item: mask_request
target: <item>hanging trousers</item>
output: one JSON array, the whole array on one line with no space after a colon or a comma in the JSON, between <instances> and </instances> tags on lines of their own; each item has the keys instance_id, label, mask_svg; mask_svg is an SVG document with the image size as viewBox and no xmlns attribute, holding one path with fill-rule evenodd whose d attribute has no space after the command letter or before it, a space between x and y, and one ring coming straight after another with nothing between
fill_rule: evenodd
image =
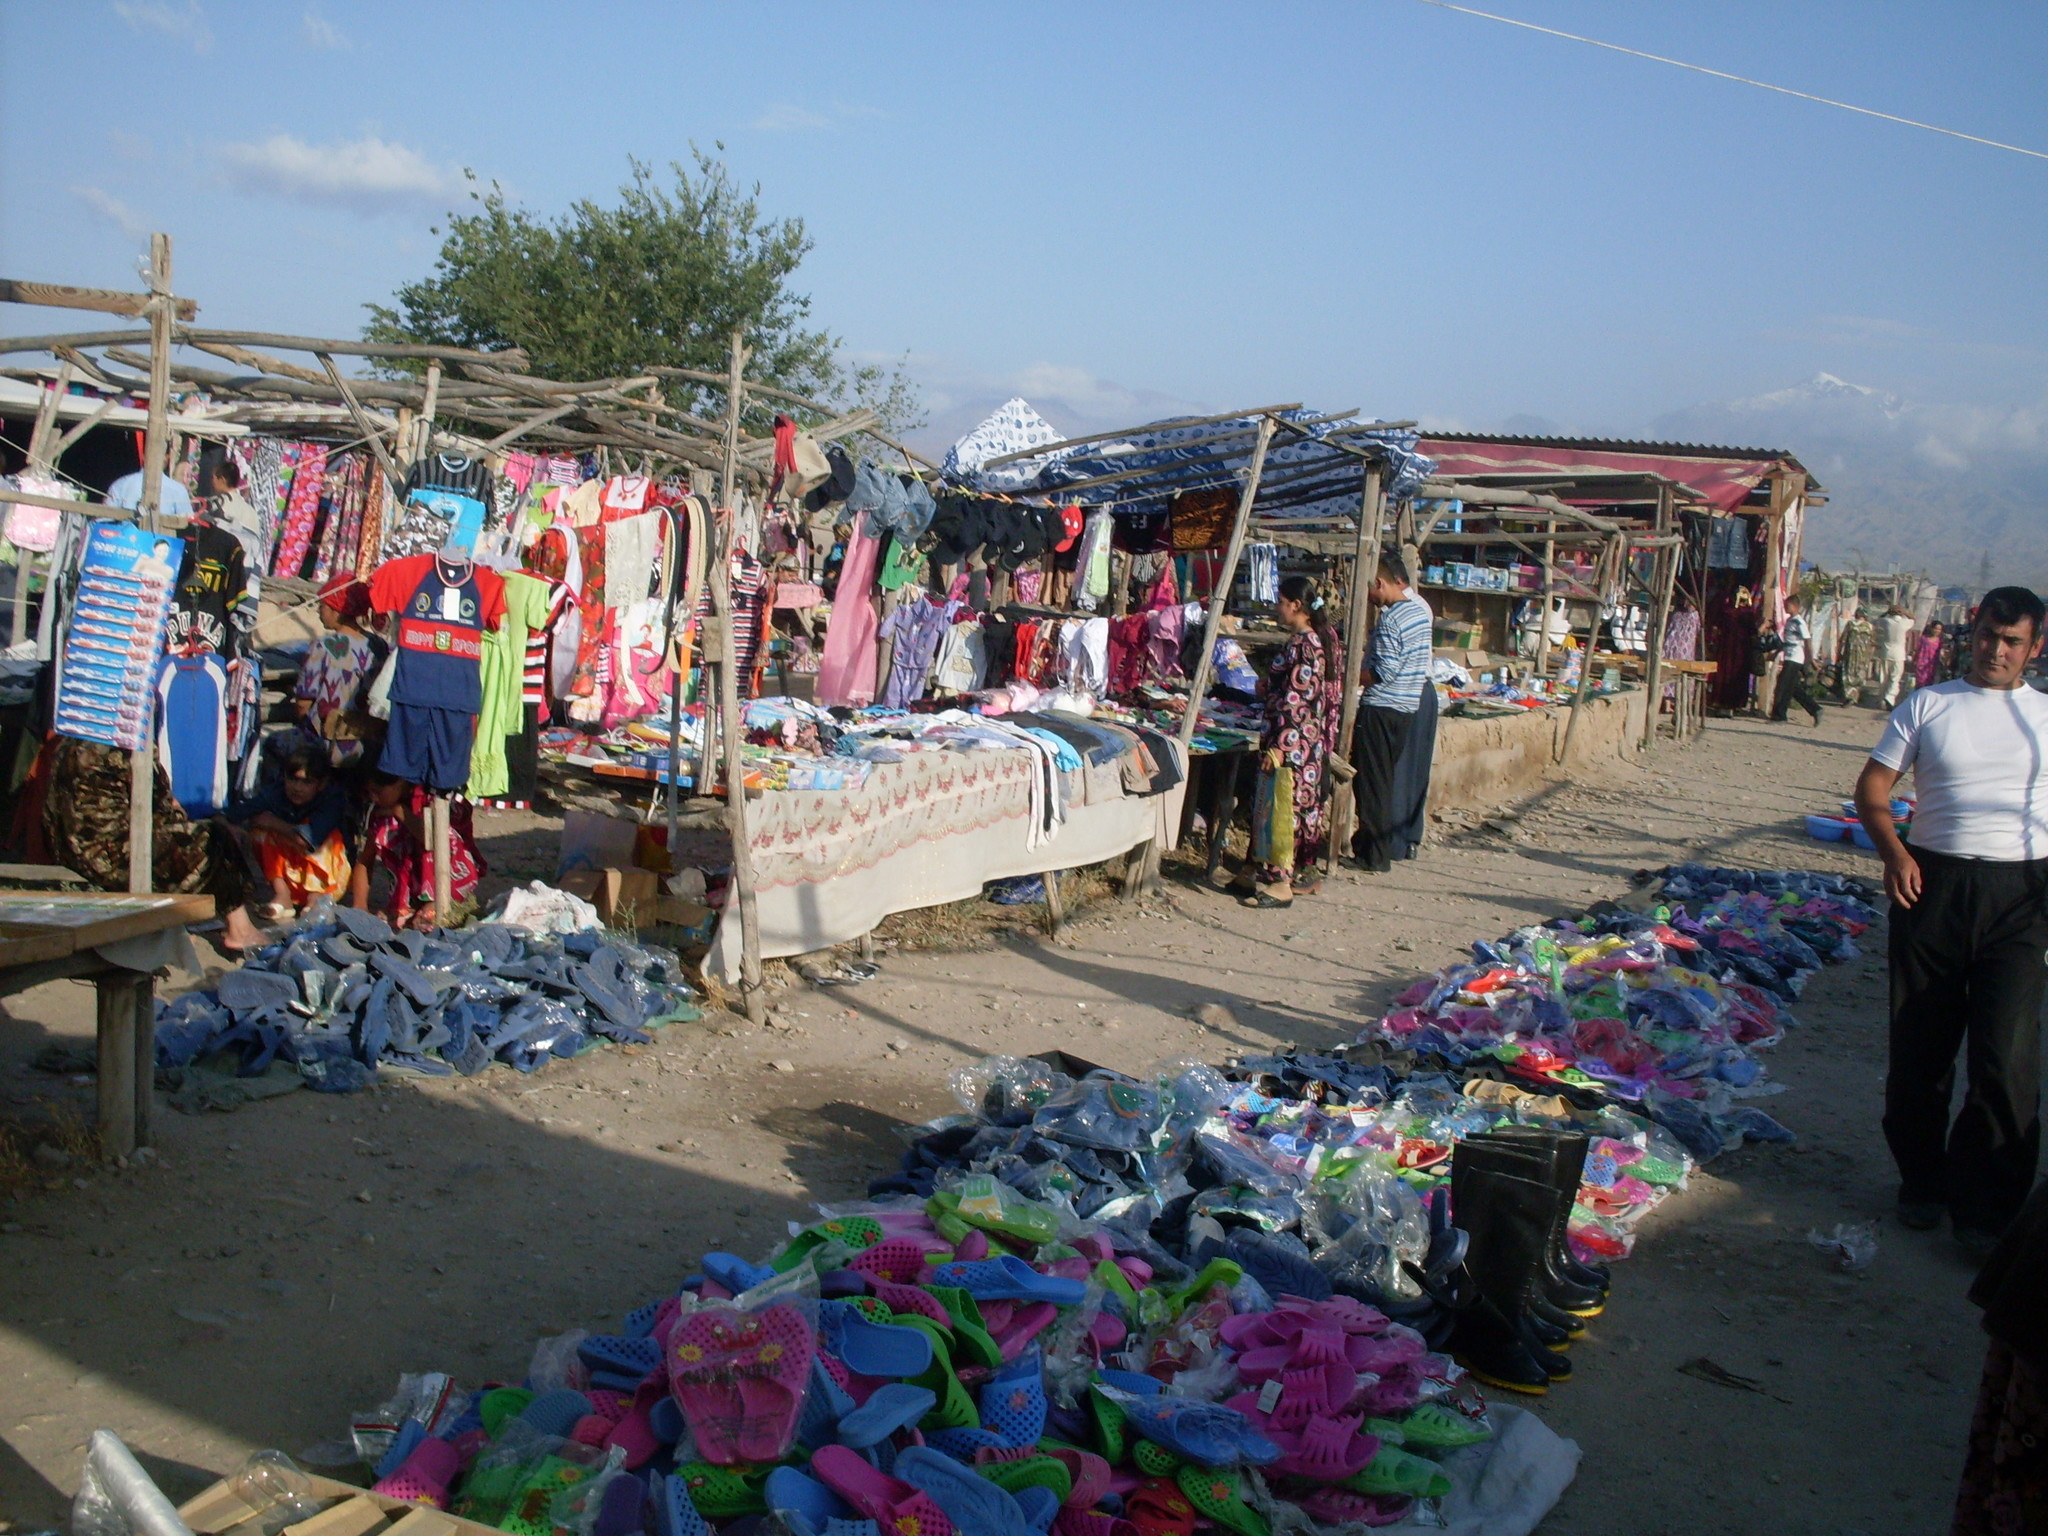
<instances>
[{"instance_id":1,"label":"hanging trousers","mask_svg":"<svg viewBox=\"0 0 2048 1536\"><path fill-rule=\"evenodd\" d=\"M1920 898L1910 909L1891 908L1889 945L1891 1021L1883 1128L1901 1176L1901 1200L1945 1203L1957 1228L1994 1232L2005 1225L2029 1195L2039 1154L2040 1011L2048 981L2048 859L2010 862L1968 859L1914 849L1924 882ZM1953 1125L1948 1114L1959 1050L1965 1061L1965 1093Z\"/></svg>"},{"instance_id":2,"label":"hanging trousers","mask_svg":"<svg viewBox=\"0 0 2048 1536\"><path fill-rule=\"evenodd\" d=\"M1351 761L1357 772L1353 781L1357 811L1357 823L1353 838L1353 855L1367 870L1384 871L1391 869L1396 769L1416 718L1415 714L1366 704L1360 708L1354 729Z\"/></svg>"}]
</instances>

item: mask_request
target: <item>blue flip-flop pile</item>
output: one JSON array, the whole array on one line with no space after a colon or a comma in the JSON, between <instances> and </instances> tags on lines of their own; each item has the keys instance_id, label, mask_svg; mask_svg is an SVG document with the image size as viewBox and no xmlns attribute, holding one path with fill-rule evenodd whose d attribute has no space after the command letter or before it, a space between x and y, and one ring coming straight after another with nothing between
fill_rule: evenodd
<instances>
[{"instance_id":1,"label":"blue flip-flop pile","mask_svg":"<svg viewBox=\"0 0 2048 1536\"><path fill-rule=\"evenodd\" d=\"M433 1076L475 1075L496 1062L529 1073L553 1058L573 1056L599 1042L645 1043L652 1028L701 1015L676 955L605 930L543 936L493 921L438 931L395 930L380 916L317 901L281 941L251 952L213 988L158 1002L157 1065L168 1070L227 1053L239 1076L257 1076L279 1060L295 1065L307 1086L324 1092L352 1091L367 1086L383 1071Z\"/></svg>"}]
</instances>

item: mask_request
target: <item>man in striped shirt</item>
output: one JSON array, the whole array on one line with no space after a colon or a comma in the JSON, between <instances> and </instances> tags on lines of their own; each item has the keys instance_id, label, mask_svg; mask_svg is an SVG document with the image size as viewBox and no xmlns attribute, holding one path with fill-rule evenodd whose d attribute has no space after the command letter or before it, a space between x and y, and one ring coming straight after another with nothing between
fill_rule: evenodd
<instances>
[{"instance_id":1,"label":"man in striped shirt","mask_svg":"<svg viewBox=\"0 0 2048 1536\"><path fill-rule=\"evenodd\" d=\"M1364 687L1351 750L1357 813L1352 849L1360 869L1383 873L1391 868L1392 792L1396 769L1416 718L1423 689L1430 686L1433 616L1427 604L1411 590L1407 574L1397 556L1381 559L1370 593L1379 615L1370 639L1361 681Z\"/></svg>"}]
</instances>

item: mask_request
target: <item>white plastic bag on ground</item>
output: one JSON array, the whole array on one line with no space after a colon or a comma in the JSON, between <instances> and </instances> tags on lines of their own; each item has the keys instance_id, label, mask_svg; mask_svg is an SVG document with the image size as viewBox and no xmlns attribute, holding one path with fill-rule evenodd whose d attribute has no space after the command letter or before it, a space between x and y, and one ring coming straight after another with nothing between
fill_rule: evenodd
<instances>
[{"instance_id":1,"label":"white plastic bag on ground","mask_svg":"<svg viewBox=\"0 0 2048 1536\"><path fill-rule=\"evenodd\" d=\"M1378 1529L1382 1536L1529 1536L1554 1507L1574 1477L1582 1454L1577 1442L1560 1437L1533 1413L1490 1401L1488 1413L1496 1428L1494 1440L1452 1452L1442 1460L1442 1469L1453 1483L1452 1491L1441 1501L1442 1527L1407 1522Z\"/></svg>"},{"instance_id":2,"label":"white plastic bag on ground","mask_svg":"<svg viewBox=\"0 0 2048 1536\"><path fill-rule=\"evenodd\" d=\"M537 934L570 934L600 927L600 918L594 905L536 879L527 886L515 888L508 893L494 920Z\"/></svg>"}]
</instances>

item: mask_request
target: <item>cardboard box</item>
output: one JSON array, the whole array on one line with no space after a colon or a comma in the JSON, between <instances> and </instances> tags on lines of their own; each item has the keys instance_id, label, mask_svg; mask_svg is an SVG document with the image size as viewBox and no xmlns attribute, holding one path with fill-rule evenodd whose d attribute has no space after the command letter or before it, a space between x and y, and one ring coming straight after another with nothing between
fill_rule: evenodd
<instances>
[{"instance_id":1,"label":"cardboard box","mask_svg":"<svg viewBox=\"0 0 2048 1536\"><path fill-rule=\"evenodd\" d=\"M316 1516L287 1529L289 1533L324 1531L330 1536L342 1530L375 1530L363 1524L372 1515L394 1522L374 1536L503 1536L495 1529L460 1517L370 1493L356 1486L309 1473L308 1478L315 1498L332 1502ZM233 1492L225 1478L184 1504L177 1513L196 1536L217 1536L255 1514Z\"/></svg>"},{"instance_id":2,"label":"cardboard box","mask_svg":"<svg viewBox=\"0 0 2048 1536\"><path fill-rule=\"evenodd\" d=\"M560 879L560 888L595 905L601 920L608 924L613 923L622 909L630 908L636 921L646 923L662 895L659 876L652 871L635 867L576 870Z\"/></svg>"}]
</instances>

